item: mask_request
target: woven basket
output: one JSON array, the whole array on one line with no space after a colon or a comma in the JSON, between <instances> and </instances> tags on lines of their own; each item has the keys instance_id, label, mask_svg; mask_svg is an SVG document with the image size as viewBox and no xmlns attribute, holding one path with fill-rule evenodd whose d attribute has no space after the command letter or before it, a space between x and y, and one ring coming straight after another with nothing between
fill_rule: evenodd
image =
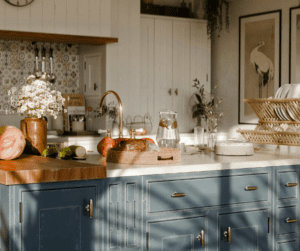
<instances>
[{"instance_id":1,"label":"woven basket","mask_svg":"<svg viewBox=\"0 0 300 251\"><path fill-rule=\"evenodd\" d=\"M180 149L170 148L160 148L160 152L154 151L138 151L134 150L130 151L121 151L117 150L114 148L110 148L107 153L107 162L126 164L131 164L154 165L158 165L169 164L180 163L181 161L181 154Z\"/></svg>"}]
</instances>

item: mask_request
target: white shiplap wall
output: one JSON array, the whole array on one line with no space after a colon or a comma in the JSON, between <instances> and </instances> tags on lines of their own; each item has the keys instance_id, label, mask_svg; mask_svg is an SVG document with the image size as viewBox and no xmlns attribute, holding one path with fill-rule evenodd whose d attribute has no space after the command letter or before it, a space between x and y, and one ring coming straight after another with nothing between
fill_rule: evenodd
<instances>
[{"instance_id":1,"label":"white shiplap wall","mask_svg":"<svg viewBox=\"0 0 300 251\"><path fill-rule=\"evenodd\" d=\"M64 34L81 35L111 37L111 0L37 0L25 7L15 7L2 0L0 2L0 30L13 30L35 32L40 32Z\"/></svg>"}]
</instances>

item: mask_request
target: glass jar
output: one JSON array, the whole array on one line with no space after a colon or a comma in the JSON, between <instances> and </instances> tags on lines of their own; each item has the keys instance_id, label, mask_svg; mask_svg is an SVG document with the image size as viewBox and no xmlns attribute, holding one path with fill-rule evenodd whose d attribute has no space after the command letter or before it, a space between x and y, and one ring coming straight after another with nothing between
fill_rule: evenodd
<instances>
[{"instance_id":1,"label":"glass jar","mask_svg":"<svg viewBox=\"0 0 300 251\"><path fill-rule=\"evenodd\" d=\"M158 144L159 147L177 148L175 146L179 143L180 139L178 128L177 119L177 113L170 110L163 110L159 112L159 123L156 140Z\"/></svg>"}]
</instances>

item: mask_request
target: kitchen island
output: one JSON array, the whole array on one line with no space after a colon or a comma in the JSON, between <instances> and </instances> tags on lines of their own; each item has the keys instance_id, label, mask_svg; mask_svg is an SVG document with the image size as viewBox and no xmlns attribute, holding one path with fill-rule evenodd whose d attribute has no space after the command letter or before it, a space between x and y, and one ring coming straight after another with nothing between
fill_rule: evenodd
<instances>
[{"instance_id":1,"label":"kitchen island","mask_svg":"<svg viewBox=\"0 0 300 251\"><path fill-rule=\"evenodd\" d=\"M299 250L299 176L300 154L299 147L277 146L267 146L260 149L252 156L217 156L212 152L206 151L200 154L182 155L181 164L155 166L129 165L105 163L105 159L99 155L88 155L85 161L67 161L69 167L73 165L83 169L85 165L101 169L106 168L105 177L91 179L81 175L71 181L55 180L30 184L0 185L1 212L0 223L1 231L0 250L84 250L235 250ZM53 169L59 165L53 161Z\"/></svg>"}]
</instances>

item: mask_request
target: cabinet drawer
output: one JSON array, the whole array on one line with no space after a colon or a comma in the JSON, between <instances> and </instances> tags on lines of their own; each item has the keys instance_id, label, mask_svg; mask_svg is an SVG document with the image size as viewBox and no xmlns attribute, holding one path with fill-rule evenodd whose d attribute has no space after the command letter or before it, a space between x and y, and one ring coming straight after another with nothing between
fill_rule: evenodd
<instances>
[{"instance_id":1,"label":"cabinet drawer","mask_svg":"<svg viewBox=\"0 0 300 251\"><path fill-rule=\"evenodd\" d=\"M205 178L157 181L148 181L148 212L158 212L210 206L261 201L268 201L268 195L269 191L268 186L269 181L267 172L262 174L215 177ZM257 190L246 190L247 185L253 188L257 188Z\"/></svg>"},{"instance_id":2,"label":"cabinet drawer","mask_svg":"<svg viewBox=\"0 0 300 251\"><path fill-rule=\"evenodd\" d=\"M278 199L284 199L293 198L297 198L298 182L297 175L298 177L297 171L291 171L287 172L278 172L277 183L278 181Z\"/></svg>"},{"instance_id":3,"label":"cabinet drawer","mask_svg":"<svg viewBox=\"0 0 300 251\"><path fill-rule=\"evenodd\" d=\"M297 239L288 241L281 242L277 242L276 249L276 251L289 251L298 250L298 243Z\"/></svg>"},{"instance_id":4,"label":"cabinet drawer","mask_svg":"<svg viewBox=\"0 0 300 251\"><path fill-rule=\"evenodd\" d=\"M276 223L277 233L278 235L295 233L297 231L298 227L298 222L290 222L289 224L287 220L294 220L294 219L298 220L297 213L297 206L290 206L288 207L284 207L278 208L277 219Z\"/></svg>"}]
</instances>

